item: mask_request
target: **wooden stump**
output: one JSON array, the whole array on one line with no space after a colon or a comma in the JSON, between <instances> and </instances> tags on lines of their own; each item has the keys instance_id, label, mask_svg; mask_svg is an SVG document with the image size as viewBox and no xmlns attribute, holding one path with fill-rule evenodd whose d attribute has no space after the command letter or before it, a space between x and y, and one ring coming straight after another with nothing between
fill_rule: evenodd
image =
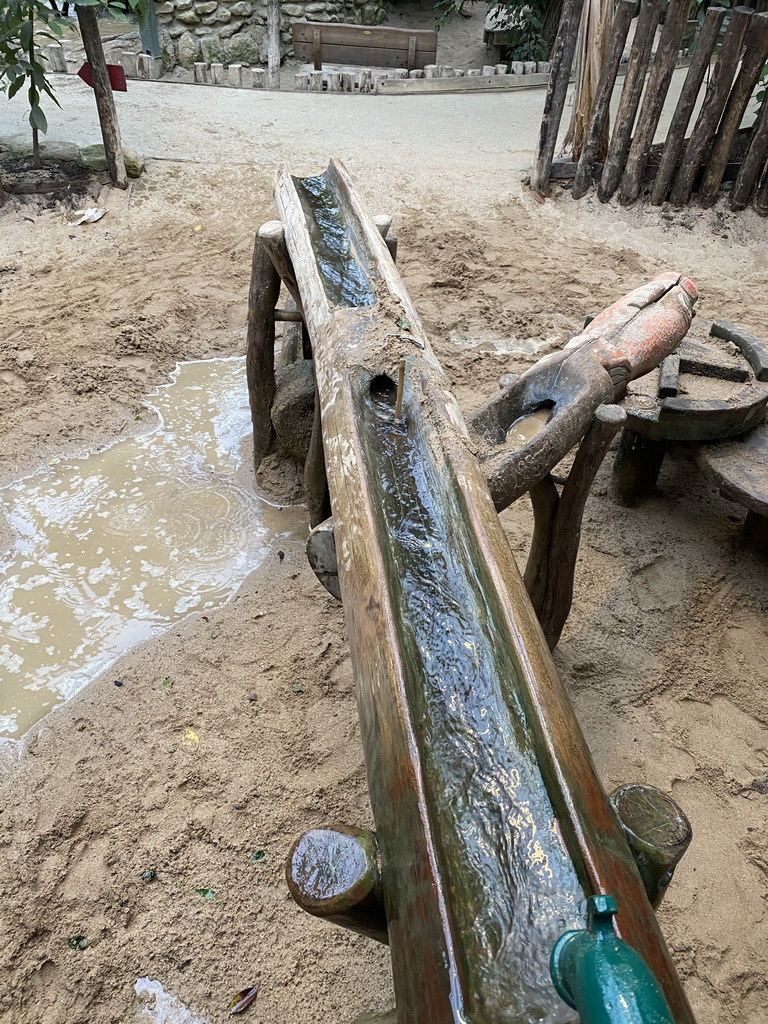
<instances>
[{"instance_id":1,"label":"wooden stump","mask_svg":"<svg viewBox=\"0 0 768 1024\"><path fill-rule=\"evenodd\" d=\"M274 311L280 291L280 279L266 247L257 234L254 244L251 279L248 303L248 317L246 359L246 374L253 429L254 447L254 465L257 470L270 447L273 437L271 417L271 407L275 392L274 354L275 338Z\"/></svg>"}]
</instances>

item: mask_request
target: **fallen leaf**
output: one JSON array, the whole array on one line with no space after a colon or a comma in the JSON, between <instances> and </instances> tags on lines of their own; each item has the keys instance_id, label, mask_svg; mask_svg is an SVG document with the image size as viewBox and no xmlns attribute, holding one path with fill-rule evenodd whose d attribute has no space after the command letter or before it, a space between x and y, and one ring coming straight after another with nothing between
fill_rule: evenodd
<instances>
[{"instance_id":1,"label":"fallen leaf","mask_svg":"<svg viewBox=\"0 0 768 1024\"><path fill-rule=\"evenodd\" d=\"M183 740L181 740L181 745L187 747L193 747L199 744L199 736L195 732L188 728L185 731L185 736Z\"/></svg>"},{"instance_id":2,"label":"fallen leaf","mask_svg":"<svg viewBox=\"0 0 768 1024\"><path fill-rule=\"evenodd\" d=\"M203 898L211 900L215 899L216 895L215 890L203 887L195 890L195 892L203 897Z\"/></svg>"},{"instance_id":3,"label":"fallen leaf","mask_svg":"<svg viewBox=\"0 0 768 1024\"><path fill-rule=\"evenodd\" d=\"M245 989L237 993L232 999L229 1004L229 1009L231 1014L236 1014L241 1012L247 1008L255 999L259 991L260 987L258 984L250 988Z\"/></svg>"}]
</instances>

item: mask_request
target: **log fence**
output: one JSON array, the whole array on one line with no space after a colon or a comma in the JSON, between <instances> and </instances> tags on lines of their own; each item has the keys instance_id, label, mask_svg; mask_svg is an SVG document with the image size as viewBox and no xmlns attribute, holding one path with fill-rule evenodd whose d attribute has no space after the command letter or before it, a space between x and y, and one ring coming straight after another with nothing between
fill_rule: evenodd
<instances>
[{"instance_id":1,"label":"log fence","mask_svg":"<svg viewBox=\"0 0 768 1024\"><path fill-rule=\"evenodd\" d=\"M710 7L690 44L689 0L670 0L655 49L663 0L618 0L583 145L577 160L553 160L564 107L583 0L572 0L564 6L530 185L533 193L545 194L552 179L573 178L572 197L579 200L594 187L599 201L608 202L615 194L622 205L632 204L642 197L657 206L667 201L679 209L694 200L704 208L714 205L727 182L731 209L740 211L751 205L762 216L768 215L768 99L764 100L751 123L749 113L761 75L768 64L768 13L756 13L752 7ZM695 46L663 142L654 142L681 52ZM637 21L615 116L611 118L611 99L616 89L631 22Z\"/></svg>"}]
</instances>

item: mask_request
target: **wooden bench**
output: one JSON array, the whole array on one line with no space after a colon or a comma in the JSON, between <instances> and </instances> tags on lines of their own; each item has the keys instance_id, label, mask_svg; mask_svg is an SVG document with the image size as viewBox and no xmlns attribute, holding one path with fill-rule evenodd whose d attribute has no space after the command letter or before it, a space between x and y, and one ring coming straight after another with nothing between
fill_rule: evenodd
<instances>
[{"instance_id":1,"label":"wooden bench","mask_svg":"<svg viewBox=\"0 0 768 1024\"><path fill-rule=\"evenodd\" d=\"M430 30L412 30L382 26L372 27L348 24L302 21L296 21L291 28L296 59L313 62L315 70L321 70L323 61L336 64L386 68L404 68L410 71L436 62L437 44L437 32Z\"/></svg>"}]
</instances>

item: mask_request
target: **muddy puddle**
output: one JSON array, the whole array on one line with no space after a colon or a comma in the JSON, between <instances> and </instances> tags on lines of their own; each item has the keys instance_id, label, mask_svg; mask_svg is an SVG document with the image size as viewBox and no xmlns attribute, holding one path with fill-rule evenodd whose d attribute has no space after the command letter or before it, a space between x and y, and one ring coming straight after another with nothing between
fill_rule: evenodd
<instances>
[{"instance_id":1,"label":"muddy puddle","mask_svg":"<svg viewBox=\"0 0 768 1024\"><path fill-rule=\"evenodd\" d=\"M199 612L225 603L279 537L303 529L303 514L295 508L280 510L259 499L252 491L248 469L251 429L243 358L181 363L168 383L151 394L145 404L157 415L157 426L142 436L122 440L95 455L62 460L0 490L0 513L10 528L11 541L0 559L0 737L17 737L52 708L70 697L130 648L169 627L190 612Z\"/></svg>"}]
</instances>

